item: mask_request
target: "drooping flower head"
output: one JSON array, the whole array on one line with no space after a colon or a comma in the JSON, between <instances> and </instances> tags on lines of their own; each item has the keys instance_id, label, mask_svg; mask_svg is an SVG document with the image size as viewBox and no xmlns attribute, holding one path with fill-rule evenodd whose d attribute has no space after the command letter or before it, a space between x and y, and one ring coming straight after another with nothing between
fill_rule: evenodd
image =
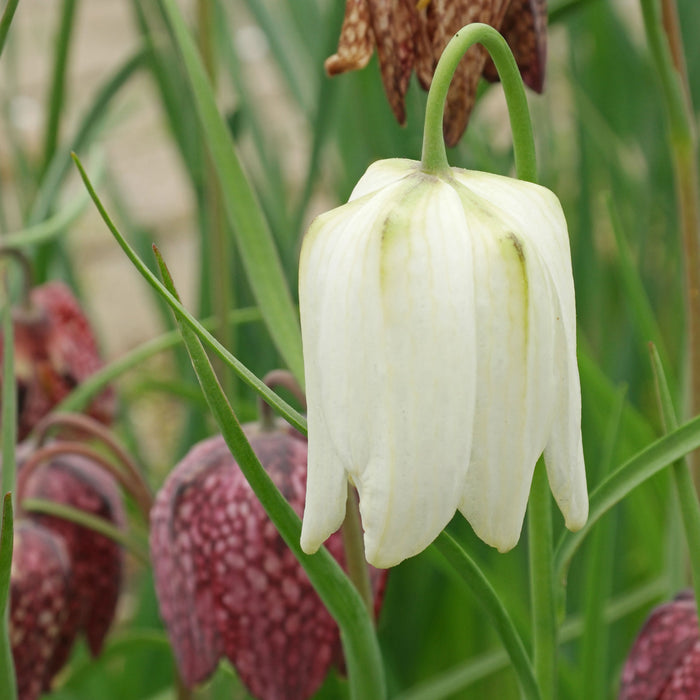
<instances>
[{"instance_id":1,"label":"drooping flower head","mask_svg":"<svg viewBox=\"0 0 700 700\"><path fill-rule=\"evenodd\" d=\"M683 591L676 599L653 610L634 643L625 664L622 675L619 700L694 700L700 696L700 631L698 627L697 607L692 591Z\"/></svg>"},{"instance_id":2,"label":"drooping flower head","mask_svg":"<svg viewBox=\"0 0 700 700\"><path fill-rule=\"evenodd\" d=\"M84 633L92 656L98 656L115 614L121 585L123 554L119 545L104 535L74 522L38 512L25 512L22 507L24 500L38 498L74 508L121 528L125 522L124 508L114 479L86 456L71 452L73 443L54 441L40 448L28 441L20 445L17 452L19 466L17 492L18 506L12 564L10 606L10 636L17 679L19 700L35 700L51 687L52 680L65 664L80 633Z\"/></svg>"},{"instance_id":3,"label":"drooping flower head","mask_svg":"<svg viewBox=\"0 0 700 700\"><path fill-rule=\"evenodd\" d=\"M37 424L45 416L78 385L102 366L95 337L89 322L70 289L62 282L50 282L33 288L29 294L28 307L19 307L14 310L13 319L15 346L15 370L17 385L18 419L18 440L23 440ZM111 387L107 387L92 402L86 411L94 418L104 424L112 423L115 407L115 396ZM0 332L0 359L2 356L3 338Z\"/></svg>"},{"instance_id":4,"label":"drooping flower head","mask_svg":"<svg viewBox=\"0 0 700 700\"><path fill-rule=\"evenodd\" d=\"M341 658L339 629L309 582L308 577L264 511L221 436L217 436L196 444L170 474L154 503L151 518L151 550L159 604L184 682L192 687L212 675L222 657L228 658L251 693L261 700L306 700L318 689L331 666ZM298 514L302 513L306 476L307 442L298 433L285 429L260 430L247 425L248 437L264 468ZM386 572L371 572L377 606L382 598ZM342 564L344 559L342 539L338 533L327 542L329 550Z\"/></svg>"},{"instance_id":5,"label":"drooping flower head","mask_svg":"<svg viewBox=\"0 0 700 700\"><path fill-rule=\"evenodd\" d=\"M430 86L437 62L453 34L469 22L483 22L501 31L513 51L525 83L535 91L542 92L546 57L546 35L547 13L546 0L347 0L344 20L337 52L327 60L325 66L328 73L334 75L366 66L376 46L384 88L394 115L400 124L406 123L405 97L413 69L423 89L427 90ZM483 47L473 47L461 61L448 95L445 119L445 136L448 146L456 145L465 129L475 100L478 83L482 74L490 81L499 80L495 69Z\"/></svg>"},{"instance_id":6,"label":"drooping flower head","mask_svg":"<svg viewBox=\"0 0 700 700\"><path fill-rule=\"evenodd\" d=\"M570 530L584 525L588 507L580 428L580 392L575 347L575 301L566 223L558 199L544 187L500 176L451 168L432 174L423 171L419 162L397 159L374 163L358 183L347 204L316 218L306 235L301 252L299 291L308 407L309 447L308 485L302 535L302 548L311 554L343 522L347 480L358 488L367 560L378 567L389 567L425 549L459 509L481 539L505 552L519 540L535 464L544 451L550 486Z\"/></svg>"}]
</instances>

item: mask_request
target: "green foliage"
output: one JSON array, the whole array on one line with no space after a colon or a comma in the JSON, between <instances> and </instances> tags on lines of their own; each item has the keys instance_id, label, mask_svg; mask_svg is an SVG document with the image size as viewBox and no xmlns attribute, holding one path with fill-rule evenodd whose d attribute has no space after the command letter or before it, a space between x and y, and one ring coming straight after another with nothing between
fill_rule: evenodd
<instances>
[{"instance_id":1,"label":"green foliage","mask_svg":"<svg viewBox=\"0 0 700 700\"><path fill-rule=\"evenodd\" d=\"M80 407L106 383L116 381L122 392L121 434L141 455L148 455L129 415L136 401L124 388L129 377L141 378L140 394L165 393L182 414L182 427L167 447L167 458L144 458L146 472L156 488L183 452L214 429L203 409L202 393L176 329L181 323L191 351L201 341L220 364L215 366L237 416L252 416L258 392L264 394L293 425L305 431L304 416L257 379L282 362L301 376L301 350L295 309L298 249L306 226L319 209L343 202L370 162L383 157L420 158L425 97L414 78L407 97L407 126L397 126L384 96L376 56L363 71L327 79L321 61L335 50L344 3L315 0L208 0L214 21L206 31L184 24L175 2L132 1L134 48L121 64L112 66L71 121L70 68L82 4L65 0L56 16L53 72L45 88L48 117L38 148L13 133L8 116L15 74L12 18L17 2L8 1L0 19L0 129L17 137L1 152L0 235L30 254L38 282L55 277L75 281L77 258L65 239L87 210L85 191L71 187L71 151L76 152L119 215L119 242L158 293L152 296L160 314L147 343L114 361L68 399L62 408ZM584 441L591 498L591 520L579 534L567 533L555 514L554 541L558 599L560 699L614 698L624 657L651 606L687 585L684 545L667 466L700 445L700 419L684 416L678 429L659 420L647 342L655 342L669 386L664 409L687 401L682 251L662 92L636 6L599 0L552 1L548 74L544 96L529 95L541 182L559 195L568 219L577 296ZM519 697L518 681L488 609L443 559L447 541L456 560L462 550L492 588L508 617L501 621L512 644L532 653L526 537L514 551L502 556L483 545L458 515L439 544L392 570L377 632L389 696L409 700ZM193 202L196 225L196 313L187 312L159 281L147 254L152 238L126 196L113 189L113 164L100 145L118 122L123 94L144 76L149 106L158 109ZM61 700L169 698L175 672L147 564L132 557L121 617L98 660L79 645L50 697ZM447 155L453 165L511 174L513 158L500 86L484 87L464 139ZM245 59L237 30L243 13L261 29L267 43L266 68L279 86L280 120L296 125L293 144L281 130L269 129L270 108L255 89L256 76ZM700 2L678 1L693 103L700 104L700 46L693 32L700 24ZM217 225L229 243L222 262L230 272L226 302L232 334L223 334L210 274ZM196 698L248 697L231 668L224 664ZM349 697L348 682L333 672L317 695L320 700ZM157 353L166 354L172 366L168 381L148 383L148 364ZM206 40L216 59L216 80L207 75L195 42ZM10 414L3 421L4 478L12 461ZM0 578L7 576L6 531L3 527L0 549ZM223 224L211 210L211 186L219 188ZM219 95L233 96L224 110L216 108ZM126 540L143 547L143 531ZM14 405L5 383L3 406Z\"/></svg>"}]
</instances>

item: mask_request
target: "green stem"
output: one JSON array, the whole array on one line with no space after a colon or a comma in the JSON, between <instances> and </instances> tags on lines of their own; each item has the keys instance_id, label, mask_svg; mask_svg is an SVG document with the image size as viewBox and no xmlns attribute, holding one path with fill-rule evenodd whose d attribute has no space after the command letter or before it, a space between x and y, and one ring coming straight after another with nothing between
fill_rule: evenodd
<instances>
[{"instance_id":1,"label":"green stem","mask_svg":"<svg viewBox=\"0 0 700 700\"><path fill-rule=\"evenodd\" d=\"M215 354L223 359L244 382L260 395L281 415L294 427L303 434L307 433L306 419L270 389L242 363L217 341L182 305L162 284L138 256L114 224L99 198L78 157L73 153L73 158L85 185L103 220L119 245L143 277L172 309L178 318L194 331L198 336Z\"/></svg>"},{"instance_id":2,"label":"green stem","mask_svg":"<svg viewBox=\"0 0 700 700\"><path fill-rule=\"evenodd\" d=\"M14 339L11 307L8 299L2 311L2 332L4 343L2 374L2 403L1 407L2 417L2 462L1 479L2 495L9 493L14 493L16 477L15 453L17 414L15 373L14 364Z\"/></svg>"},{"instance_id":3,"label":"green stem","mask_svg":"<svg viewBox=\"0 0 700 700\"><path fill-rule=\"evenodd\" d=\"M69 53L72 44L71 38L77 4L77 0L64 0L62 15L56 42L56 48L53 63L54 68L52 77L48 108L48 116L45 135L43 156L44 160L43 169L47 168L56 150L60 120L64 100L66 75Z\"/></svg>"},{"instance_id":4,"label":"green stem","mask_svg":"<svg viewBox=\"0 0 700 700\"><path fill-rule=\"evenodd\" d=\"M27 498L20 504L23 511L48 515L71 522L98 533L112 540L122 546L138 559L143 565L148 566L150 561L148 551L143 542L101 517L93 515L83 510L66 504L48 500L35 498Z\"/></svg>"},{"instance_id":5,"label":"green stem","mask_svg":"<svg viewBox=\"0 0 700 700\"><path fill-rule=\"evenodd\" d=\"M669 121L669 142L674 170L683 249L687 337L689 359L690 415L700 414L700 220L699 177L697 163L697 137L687 78L684 73L683 48L680 35L674 28L677 11L671 0L665 0L663 18L659 0L641 0L646 35L661 81L663 94ZM696 459L692 463L696 491L700 492L700 460Z\"/></svg>"},{"instance_id":6,"label":"green stem","mask_svg":"<svg viewBox=\"0 0 700 700\"><path fill-rule=\"evenodd\" d=\"M254 453L227 398L223 392L204 349L194 332L178 317L178 324L197 376L213 415L229 448L245 477L278 531L305 571L324 604L339 626L347 665L351 700L382 700L387 696L380 650L372 622L356 589L324 546L312 557L302 552L300 545L301 523L298 516L277 488ZM177 299L177 294L164 262L156 250L157 259L166 288Z\"/></svg>"},{"instance_id":7,"label":"green stem","mask_svg":"<svg viewBox=\"0 0 700 700\"><path fill-rule=\"evenodd\" d=\"M528 700L539 700L541 696L533 670L522 640L517 631L500 598L477 565L451 535L444 530L434 542L434 546L460 575L470 588L488 616L497 631L510 658L513 668L516 673L524 697Z\"/></svg>"},{"instance_id":8,"label":"green stem","mask_svg":"<svg viewBox=\"0 0 700 700\"><path fill-rule=\"evenodd\" d=\"M147 341L98 370L81 383L64 399L54 408L54 412L74 412L83 411L93 397L103 389L111 382L159 353L175 348L183 342L179 331L174 330ZM261 317L259 311L255 308L243 308L228 312L227 323L238 324L260 321ZM216 326L217 318L211 317L202 321L201 325L208 330Z\"/></svg>"},{"instance_id":9,"label":"green stem","mask_svg":"<svg viewBox=\"0 0 700 700\"><path fill-rule=\"evenodd\" d=\"M533 478L528 508L528 532L530 567L530 578L534 656L534 669L542 697L548 699L555 698L557 653L557 631L555 614L551 508L551 498L544 464L541 459L537 464Z\"/></svg>"},{"instance_id":10,"label":"green stem","mask_svg":"<svg viewBox=\"0 0 700 700\"><path fill-rule=\"evenodd\" d=\"M671 471L687 541L694 589L696 600L700 602L700 504L693 483L692 476L685 459L678 459L672 466ZM675 430L678 426L677 420L668 386L659 354L654 345L650 343L650 351L662 421L666 432Z\"/></svg>"},{"instance_id":11,"label":"green stem","mask_svg":"<svg viewBox=\"0 0 700 700\"><path fill-rule=\"evenodd\" d=\"M459 30L447 45L437 65L427 99L422 157L422 169L429 173L438 173L449 168L446 153L442 127L445 100L452 77L461 59L469 48L479 42L487 49L493 60L503 86L509 113L513 140L516 171L519 179L536 182L536 165L535 150L530 117L522 79L514 57L505 39L491 26L480 23L472 23Z\"/></svg>"},{"instance_id":12,"label":"green stem","mask_svg":"<svg viewBox=\"0 0 700 700\"><path fill-rule=\"evenodd\" d=\"M1 56L6 41L9 30L14 14L20 0L8 0L0 20L0 54Z\"/></svg>"},{"instance_id":13,"label":"green stem","mask_svg":"<svg viewBox=\"0 0 700 700\"><path fill-rule=\"evenodd\" d=\"M2 525L0 531L0 697L10 700L17 700L17 686L9 633L9 619L10 607L9 603L10 585L10 574L14 536L13 511L11 494L6 493L3 500L2 517Z\"/></svg>"},{"instance_id":14,"label":"green stem","mask_svg":"<svg viewBox=\"0 0 700 700\"><path fill-rule=\"evenodd\" d=\"M342 535L348 576L359 592L370 616L374 619L374 598L365 553L358 497L353 487L348 484L348 493L345 519L342 526Z\"/></svg>"}]
</instances>

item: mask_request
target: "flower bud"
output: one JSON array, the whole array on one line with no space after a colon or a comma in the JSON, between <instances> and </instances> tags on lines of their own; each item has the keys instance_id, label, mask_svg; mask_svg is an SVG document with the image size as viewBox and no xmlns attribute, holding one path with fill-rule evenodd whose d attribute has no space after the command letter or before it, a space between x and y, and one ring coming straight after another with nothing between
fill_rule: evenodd
<instances>
[{"instance_id":1,"label":"flower bud","mask_svg":"<svg viewBox=\"0 0 700 700\"><path fill-rule=\"evenodd\" d=\"M587 517L588 506L580 427L580 388L576 361L575 302L567 229L558 199L547 189L524 181L454 168L439 174L424 173L418 162L398 159L374 163L353 190L349 203L316 218L306 235L301 252L299 289L308 409L309 441L308 483L301 545L310 554L342 524L347 480L358 487L367 558L374 566L389 567L425 549L459 509L482 540L504 552L519 540L535 464L544 450L550 487L570 529L580 529Z\"/></svg>"},{"instance_id":2,"label":"flower bud","mask_svg":"<svg viewBox=\"0 0 700 700\"><path fill-rule=\"evenodd\" d=\"M92 329L77 301L67 286L59 282L50 282L30 290L29 309L19 308L14 311L15 359L18 405L18 440L23 440L40 420L46 415L79 384L102 366ZM107 388L94 399L88 410L91 417L108 425L113 419L115 398L111 388ZM2 356L2 337L0 333L0 359Z\"/></svg>"},{"instance_id":3,"label":"flower bud","mask_svg":"<svg viewBox=\"0 0 700 700\"><path fill-rule=\"evenodd\" d=\"M18 521L15 529L10 588L10 614L9 619L10 641L14 662L19 700L35 700L50 686L52 661L58 647L61 633L68 619L68 599L71 580L69 560L65 546L61 539L44 528L26 521Z\"/></svg>"},{"instance_id":4,"label":"flower bud","mask_svg":"<svg viewBox=\"0 0 700 700\"><path fill-rule=\"evenodd\" d=\"M312 587L308 577L267 516L220 435L197 444L174 469L156 498L151 517L151 548L158 599L184 682L190 687L204 680L214 671L220 658L227 657L252 695L261 700L306 700L318 689L331 665L340 657L339 630ZM297 513L301 514L305 489L307 442L296 432L278 429L270 431L246 428L252 446L265 469ZM327 542L328 549L342 563L342 541L338 534ZM380 600L385 579L384 572L372 571L376 600Z\"/></svg>"},{"instance_id":5,"label":"flower bud","mask_svg":"<svg viewBox=\"0 0 700 700\"><path fill-rule=\"evenodd\" d=\"M103 642L114 617L121 587L123 563L123 551L117 543L94 530L58 517L39 513L30 513L31 520L62 538L67 549L72 579L68 597L68 619L62 627L59 641L51 666L51 675L57 673L68 659L74 641L81 630L85 635L91 652L95 657L100 653ZM89 459L79 455L69 453L54 457L33 471L24 485L22 497L42 499L69 506L105 520L118 528L124 528L126 519L120 494L114 479Z\"/></svg>"},{"instance_id":6,"label":"flower bud","mask_svg":"<svg viewBox=\"0 0 700 700\"><path fill-rule=\"evenodd\" d=\"M123 505L114 479L88 458L70 452L55 454L50 458L34 460L41 450L28 442L18 446L18 514L12 564L12 592L10 602L10 634L19 690L19 700L35 700L42 692L50 689L51 681L65 664L79 633L85 634L91 653L95 656L99 653L114 616L120 590L123 561L122 550L114 541L95 531L65 519L37 512L24 513L21 506L25 499L41 499L72 507L122 528L125 521Z\"/></svg>"},{"instance_id":7,"label":"flower bud","mask_svg":"<svg viewBox=\"0 0 700 700\"><path fill-rule=\"evenodd\" d=\"M697 606L691 591L684 591L671 602L659 606L652 612L639 634L629 654L623 670L619 700L694 700L700 696L700 632L698 628Z\"/></svg>"}]
</instances>

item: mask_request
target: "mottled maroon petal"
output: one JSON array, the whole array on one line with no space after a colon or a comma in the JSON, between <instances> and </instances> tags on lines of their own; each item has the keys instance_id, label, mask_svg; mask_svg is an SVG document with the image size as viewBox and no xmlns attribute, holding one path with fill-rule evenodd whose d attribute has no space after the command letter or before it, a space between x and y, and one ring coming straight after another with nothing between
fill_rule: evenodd
<instances>
[{"instance_id":1,"label":"mottled maroon petal","mask_svg":"<svg viewBox=\"0 0 700 700\"><path fill-rule=\"evenodd\" d=\"M687 657L692 656L700 638L695 601L690 597L684 595L671 602L658 607L652 612L638 636L630 652L623 670L619 700L655 700L662 697L685 697L672 695L662 695L673 678L675 683L684 682L683 678L692 678L693 674L686 664ZM700 697L697 693L692 698Z\"/></svg>"},{"instance_id":2,"label":"mottled maroon petal","mask_svg":"<svg viewBox=\"0 0 700 700\"><path fill-rule=\"evenodd\" d=\"M73 578L73 585L69 599L70 617L61 630L61 638L52 662L51 670L54 674L65 664L78 632L84 631L93 656L98 654L114 616L120 590L123 564L123 554L120 546L110 539L94 531L63 519L36 513L28 517L62 537L67 547ZM120 495L115 480L87 458L77 455L62 455L37 468L27 479L23 496L27 498L39 498L74 507L92 515L101 518L118 527L124 527L125 515Z\"/></svg>"},{"instance_id":3,"label":"mottled maroon petal","mask_svg":"<svg viewBox=\"0 0 700 700\"><path fill-rule=\"evenodd\" d=\"M340 651L339 632L304 572L267 517L220 435L198 444L173 471L156 500L152 515L151 547L161 610L184 677L190 685L209 676L220 656L227 656L252 694L261 700L304 700L316 691ZM250 442L265 469L298 514L302 515L306 482L307 441L286 431L258 432L249 429ZM342 540L338 533L326 542L332 554L342 563ZM377 586L383 588L386 572L375 571Z\"/></svg>"},{"instance_id":4,"label":"mottled maroon petal","mask_svg":"<svg viewBox=\"0 0 700 700\"><path fill-rule=\"evenodd\" d=\"M58 644L61 630L65 624L69 613L68 598L70 582L69 563L67 551L61 539L49 531L35 524L19 521L16 525L11 574L10 607L10 639L17 678L19 700L34 700L39 697L42 691L48 689L52 675L51 662Z\"/></svg>"},{"instance_id":5,"label":"mottled maroon petal","mask_svg":"<svg viewBox=\"0 0 700 700\"><path fill-rule=\"evenodd\" d=\"M23 440L40 420L73 389L102 366L93 332L87 319L69 288L61 282L49 282L32 290L30 294L31 311L15 310L14 322L16 375L18 384L18 440ZM89 415L107 425L113 420L115 399L112 389L108 388L94 399L88 410ZM2 339L0 333L0 358L2 355Z\"/></svg>"}]
</instances>

